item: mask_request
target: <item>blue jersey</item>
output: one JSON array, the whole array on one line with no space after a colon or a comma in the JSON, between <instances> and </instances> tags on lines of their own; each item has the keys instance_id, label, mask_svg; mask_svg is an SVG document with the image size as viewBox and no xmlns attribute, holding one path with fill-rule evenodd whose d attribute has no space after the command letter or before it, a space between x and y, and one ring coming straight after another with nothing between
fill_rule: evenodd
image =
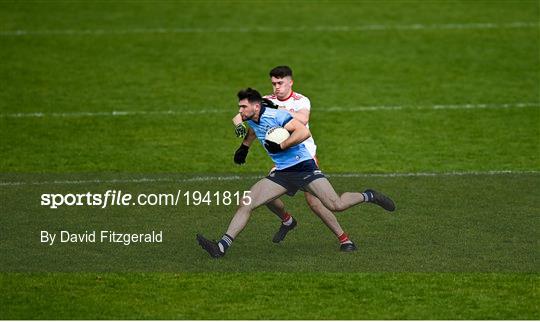
<instances>
[{"instance_id":1,"label":"blue jersey","mask_svg":"<svg viewBox=\"0 0 540 322\"><path fill-rule=\"evenodd\" d=\"M266 133L270 128L280 126L278 127L283 127L294 118L286 111L284 110L261 107L260 112L259 121L248 120L248 124L254 131L259 141L264 145ZM312 159L312 157L308 150L303 143L291 147L281 152L272 154L267 151L275 164L278 170L284 169L292 166L304 161Z\"/></svg>"}]
</instances>

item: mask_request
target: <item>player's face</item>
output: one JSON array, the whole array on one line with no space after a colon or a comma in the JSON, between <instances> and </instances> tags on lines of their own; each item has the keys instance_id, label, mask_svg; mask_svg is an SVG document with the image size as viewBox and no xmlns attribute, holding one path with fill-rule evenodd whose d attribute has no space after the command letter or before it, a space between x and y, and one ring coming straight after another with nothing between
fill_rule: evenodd
<instances>
[{"instance_id":1,"label":"player's face","mask_svg":"<svg viewBox=\"0 0 540 322\"><path fill-rule=\"evenodd\" d=\"M256 103L252 104L246 99L242 99L244 100L240 100L238 104L239 108L239 112L241 116L243 121L245 121L254 117L256 113L256 109L257 105Z\"/></svg>"},{"instance_id":2,"label":"player's face","mask_svg":"<svg viewBox=\"0 0 540 322\"><path fill-rule=\"evenodd\" d=\"M278 99L282 100L287 99L290 95L292 91L293 80L290 76L286 76L283 78L278 78L273 76L271 77L271 81L273 88L273 92L277 97Z\"/></svg>"}]
</instances>

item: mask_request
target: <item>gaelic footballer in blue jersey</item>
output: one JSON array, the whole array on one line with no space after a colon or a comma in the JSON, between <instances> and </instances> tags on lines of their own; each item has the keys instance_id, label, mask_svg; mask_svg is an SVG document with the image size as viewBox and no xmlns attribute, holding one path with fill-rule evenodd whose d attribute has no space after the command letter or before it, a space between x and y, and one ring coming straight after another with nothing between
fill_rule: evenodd
<instances>
[{"instance_id":1,"label":"gaelic footballer in blue jersey","mask_svg":"<svg viewBox=\"0 0 540 322\"><path fill-rule=\"evenodd\" d=\"M367 190L363 192L348 192L338 195L328 180L317 167L312 157L302 142L311 136L309 129L303 124L290 116L287 112L274 109L267 109L262 106L262 98L259 92L250 88L237 92L239 111L243 120L248 122L278 168L268 176L260 180L251 187L249 198L244 199L232 219L226 232L219 242L211 241L198 234L197 239L199 244L214 258L222 257L238 235L245 227L253 210L287 193L293 195L298 190L307 190L321 200L325 207L332 211L343 211L357 204L365 202L372 202L389 211L395 211L395 206L392 200L380 193L373 190ZM280 125L290 132L290 137L280 144L276 144L265 140L266 129Z\"/></svg>"},{"instance_id":2,"label":"gaelic footballer in blue jersey","mask_svg":"<svg viewBox=\"0 0 540 322\"><path fill-rule=\"evenodd\" d=\"M292 117L287 111L278 109L267 109L262 105L259 111L259 116L257 120L250 119L242 113L242 117L254 131L257 138L267 150L275 165L277 170L281 170L292 166L303 161L310 160L313 158L303 143L305 134L309 137L311 132L306 128L295 132L298 137L297 141L293 139L294 144L290 144L285 148L274 143L269 141L265 143L265 137L266 133L270 128L277 127L286 127L288 123L294 120L294 124L300 123ZM240 108L245 110L247 106ZM276 145L276 147L271 146Z\"/></svg>"},{"instance_id":3,"label":"gaelic footballer in blue jersey","mask_svg":"<svg viewBox=\"0 0 540 322\"><path fill-rule=\"evenodd\" d=\"M311 103L309 98L297 92L293 91L293 71L289 66L281 65L275 67L270 70L268 75L272 86L272 93L263 97L262 105L266 108L278 108L288 111L291 116L305 125L309 129L309 124L311 112ZM357 250L356 246L341 226L334 214L324 206L320 200L307 191L304 191L304 196L307 204L313 213L320 218L323 223L329 228L336 237L339 242L339 250L345 252L351 252ZM278 217L281 222L277 232L273 235L272 242L277 243L282 242L285 238L298 224L297 218L287 211L284 203L282 199L278 198L266 204L266 207ZM233 123L236 127L236 135L244 138L239 148L235 151L234 158L235 163L241 165L245 163L249 149L256 137L253 129L245 127L240 112L232 119ZM317 149L313 136L302 142L306 146L319 168L319 164L316 153ZM274 166L271 171L275 170Z\"/></svg>"}]
</instances>

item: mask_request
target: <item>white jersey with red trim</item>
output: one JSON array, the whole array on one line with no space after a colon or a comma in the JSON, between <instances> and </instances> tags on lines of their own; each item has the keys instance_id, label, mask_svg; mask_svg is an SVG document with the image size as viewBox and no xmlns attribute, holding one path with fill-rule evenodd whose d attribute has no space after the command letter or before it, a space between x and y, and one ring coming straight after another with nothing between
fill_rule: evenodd
<instances>
[{"instance_id":1,"label":"white jersey with red trim","mask_svg":"<svg viewBox=\"0 0 540 322\"><path fill-rule=\"evenodd\" d=\"M297 112L303 109L310 111L311 107L310 101L307 97L293 91L287 99L283 100L279 100L274 94L270 94L263 97L270 100L279 107L284 108L289 111ZM316 153L316 145L312 136L311 136L303 142L312 156L315 157ZM305 126L309 128L309 123Z\"/></svg>"}]
</instances>

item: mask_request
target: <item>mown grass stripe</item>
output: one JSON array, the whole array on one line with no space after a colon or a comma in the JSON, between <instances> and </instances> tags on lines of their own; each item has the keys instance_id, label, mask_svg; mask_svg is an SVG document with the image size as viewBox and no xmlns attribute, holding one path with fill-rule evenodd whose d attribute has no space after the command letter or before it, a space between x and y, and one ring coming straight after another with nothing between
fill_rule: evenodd
<instances>
[{"instance_id":1,"label":"mown grass stripe","mask_svg":"<svg viewBox=\"0 0 540 322\"><path fill-rule=\"evenodd\" d=\"M54 117L110 117L125 116L148 115L172 115L220 113L231 113L230 108L223 107L221 108L187 109L177 110L157 110L153 111L143 110L139 111L135 110L127 111L100 111L92 112L88 111L78 112L50 112L6 113L0 114L0 117L11 118L31 118ZM352 112L400 110L406 109L417 110L435 110L458 109L494 109L525 108L536 107L540 106L540 102L522 102L520 103L513 103L491 104L484 103L480 104L458 104L442 105L440 104L419 106L393 105L367 106L346 107L342 106L322 107L318 108L316 112Z\"/></svg>"},{"instance_id":2,"label":"mown grass stripe","mask_svg":"<svg viewBox=\"0 0 540 322\"><path fill-rule=\"evenodd\" d=\"M224 181L251 180L260 178L263 176L243 175L233 175L229 176L199 176L188 178L179 179L169 178L151 178L115 179L101 179L79 180L65 180L43 181L12 181L0 182L0 186L13 186L36 185L50 185L54 184L63 185L115 183L173 182ZM343 178L372 177L425 177L448 176L470 176L487 175L491 176L506 175L515 175L538 174L540 171L534 170L491 170L489 171L463 171L441 172L420 172L386 173L354 173L332 174L325 174L329 177Z\"/></svg>"},{"instance_id":3,"label":"mown grass stripe","mask_svg":"<svg viewBox=\"0 0 540 322\"><path fill-rule=\"evenodd\" d=\"M255 26L257 27L228 27L208 28L192 27L170 28L140 28L118 29L59 29L25 30L21 29L0 31L0 36L36 36L59 35L101 35L144 34L181 34L185 33L189 34L196 33L247 33L251 32L268 33L295 32L358 32L377 31L398 30L411 31L434 30L471 30L494 29L504 29L535 28L540 26L539 22L517 21L518 22L498 23L493 22L477 23L473 22L469 23L421 24L423 23L407 24L377 24L350 26L345 25L327 26L323 25L313 26L273 27Z\"/></svg>"}]
</instances>

